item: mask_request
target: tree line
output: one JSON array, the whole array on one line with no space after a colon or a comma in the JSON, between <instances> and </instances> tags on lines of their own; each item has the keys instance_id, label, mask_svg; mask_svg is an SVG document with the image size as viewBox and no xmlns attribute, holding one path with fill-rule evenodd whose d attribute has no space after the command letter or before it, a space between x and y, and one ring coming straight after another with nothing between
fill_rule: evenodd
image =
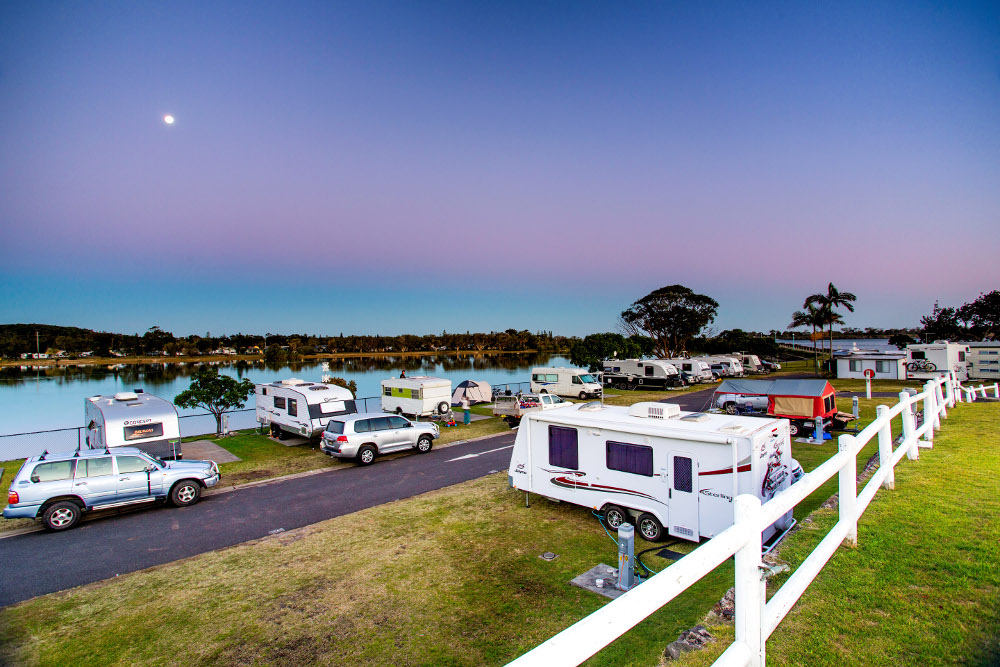
<instances>
[{"instance_id":1,"label":"tree line","mask_svg":"<svg viewBox=\"0 0 1000 667\"><path fill-rule=\"evenodd\" d=\"M0 357L17 359L21 354L66 352L71 358L87 351L97 357L166 355L202 356L223 350L231 350L238 354L261 354L274 361L293 360L312 354L363 353L403 353L421 351L488 350L511 351L525 350L556 351L568 349L571 339L550 332L508 329L504 331L452 333L444 331L440 334L384 336L378 335L356 335L320 336L313 334L243 334L212 336L209 331L203 336L194 335L179 337L154 325L142 335L92 331L88 329L41 324L2 324L0 328Z\"/></svg>"}]
</instances>

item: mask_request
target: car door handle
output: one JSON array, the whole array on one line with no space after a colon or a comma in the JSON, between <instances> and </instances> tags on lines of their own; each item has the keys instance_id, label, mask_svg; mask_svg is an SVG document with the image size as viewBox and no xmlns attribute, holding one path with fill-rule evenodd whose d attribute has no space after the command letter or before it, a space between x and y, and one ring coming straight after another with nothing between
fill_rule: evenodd
<instances>
[{"instance_id":1,"label":"car door handle","mask_svg":"<svg viewBox=\"0 0 1000 667\"><path fill-rule=\"evenodd\" d=\"M121 477L119 481L126 481L130 480L130 477Z\"/></svg>"},{"instance_id":2,"label":"car door handle","mask_svg":"<svg viewBox=\"0 0 1000 667\"><path fill-rule=\"evenodd\" d=\"M84 486L88 484L85 482L79 482L75 484L77 485L75 486Z\"/></svg>"}]
</instances>

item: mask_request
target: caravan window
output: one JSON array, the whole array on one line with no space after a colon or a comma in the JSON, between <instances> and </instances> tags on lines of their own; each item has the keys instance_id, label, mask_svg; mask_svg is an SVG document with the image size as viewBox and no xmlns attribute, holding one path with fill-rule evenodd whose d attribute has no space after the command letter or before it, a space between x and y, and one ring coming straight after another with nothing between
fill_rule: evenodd
<instances>
[{"instance_id":1,"label":"caravan window","mask_svg":"<svg viewBox=\"0 0 1000 667\"><path fill-rule=\"evenodd\" d=\"M647 376L653 376L654 372L654 367L650 365L646 365L644 368L645 374Z\"/></svg>"},{"instance_id":2,"label":"caravan window","mask_svg":"<svg viewBox=\"0 0 1000 667\"><path fill-rule=\"evenodd\" d=\"M386 396L391 396L392 392L391 387L383 387L383 395Z\"/></svg>"},{"instance_id":3,"label":"caravan window","mask_svg":"<svg viewBox=\"0 0 1000 667\"><path fill-rule=\"evenodd\" d=\"M966 355L964 351L959 351L958 356L958 361L961 362L965 362L966 360Z\"/></svg>"},{"instance_id":4,"label":"caravan window","mask_svg":"<svg viewBox=\"0 0 1000 667\"><path fill-rule=\"evenodd\" d=\"M560 467L574 470L578 469L578 439L576 429L551 425L548 427L549 433L549 464Z\"/></svg>"},{"instance_id":5,"label":"caravan window","mask_svg":"<svg viewBox=\"0 0 1000 667\"><path fill-rule=\"evenodd\" d=\"M297 403L296 399L289 398L287 401L287 411L290 416L297 416Z\"/></svg>"},{"instance_id":6,"label":"caravan window","mask_svg":"<svg viewBox=\"0 0 1000 667\"><path fill-rule=\"evenodd\" d=\"M286 406L286 399L283 397L275 396L273 400L274 402L274 408L279 409L284 409Z\"/></svg>"},{"instance_id":7,"label":"caravan window","mask_svg":"<svg viewBox=\"0 0 1000 667\"><path fill-rule=\"evenodd\" d=\"M910 352L912 360L913 359L925 359L926 357L925 353L922 351L915 351L915 350Z\"/></svg>"},{"instance_id":8,"label":"caravan window","mask_svg":"<svg viewBox=\"0 0 1000 667\"><path fill-rule=\"evenodd\" d=\"M693 491L693 472L692 459L686 457L674 456L673 463L674 490L690 493Z\"/></svg>"},{"instance_id":9,"label":"caravan window","mask_svg":"<svg viewBox=\"0 0 1000 667\"><path fill-rule=\"evenodd\" d=\"M611 441L606 441L606 465L609 470L614 470L651 477L653 476L653 451L651 447Z\"/></svg>"},{"instance_id":10,"label":"caravan window","mask_svg":"<svg viewBox=\"0 0 1000 667\"><path fill-rule=\"evenodd\" d=\"M420 387L415 389L410 390L412 400L413 399L418 399L418 401L421 397L421 391Z\"/></svg>"},{"instance_id":11,"label":"caravan window","mask_svg":"<svg viewBox=\"0 0 1000 667\"><path fill-rule=\"evenodd\" d=\"M835 400L832 395L824 398L824 411L828 412L834 409L835 405Z\"/></svg>"}]
</instances>

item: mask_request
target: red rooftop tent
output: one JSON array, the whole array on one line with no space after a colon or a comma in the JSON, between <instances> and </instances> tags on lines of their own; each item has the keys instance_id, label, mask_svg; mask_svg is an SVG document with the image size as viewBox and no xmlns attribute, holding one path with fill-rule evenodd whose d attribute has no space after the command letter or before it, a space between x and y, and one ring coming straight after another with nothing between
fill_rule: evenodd
<instances>
[{"instance_id":1,"label":"red rooftop tent","mask_svg":"<svg viewBox=\"0 0 1000 667\"><path fill-rule=\"evenodd\" d=\"M835 418L839 421L844 422L852 420L854 416L838 412L835 400L835 389L828 381L820 379L785 379L763 380L728 379L721 383L716 390L716 394L730 393L768 397L768 414L779 417L797 420L805 418Z\"/></svg>"}]
</instances>

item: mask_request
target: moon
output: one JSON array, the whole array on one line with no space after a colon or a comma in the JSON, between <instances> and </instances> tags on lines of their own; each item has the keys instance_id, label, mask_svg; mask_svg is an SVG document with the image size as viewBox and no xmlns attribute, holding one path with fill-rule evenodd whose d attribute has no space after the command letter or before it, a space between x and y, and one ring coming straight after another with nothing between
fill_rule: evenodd
<instances>
[{"instance_id":1,"label":"moon","mask_svg":"<svg viewBox=\"0 0 1000 667\"><path fill-rule=\"evenodd\" d=\"M163 117L163 121L165 124L170 125L174 124L175 120L174 116L168 114Z\"/></svg>"}]
</instances>

